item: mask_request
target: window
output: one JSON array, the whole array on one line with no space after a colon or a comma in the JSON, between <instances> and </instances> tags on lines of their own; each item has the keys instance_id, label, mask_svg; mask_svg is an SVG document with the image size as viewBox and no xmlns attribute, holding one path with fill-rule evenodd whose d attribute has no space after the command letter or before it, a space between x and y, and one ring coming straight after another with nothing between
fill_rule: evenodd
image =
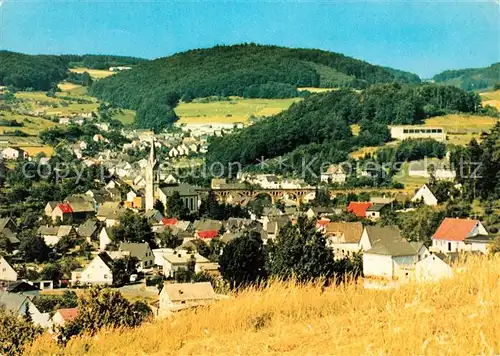
<instances>
[{"instance_id":1,"label":"window","mask_svg":"<svg viewBox=\"0 0 500 356\"><path fill-rule=\"evenodd\" d=\"M408 133L408 129L404 129L403 132L403 133L407 134Z\"/></svg>"},{"instance_id":2,"label":"window","mask_svg":"<svg viewBox=\"0 0 500 356\"><path fill-rule=\"evenodd\" d=\"M448 242L448 251L449 251L453 250L451 248L451 242Z\"/></svg>"}]
</instances>

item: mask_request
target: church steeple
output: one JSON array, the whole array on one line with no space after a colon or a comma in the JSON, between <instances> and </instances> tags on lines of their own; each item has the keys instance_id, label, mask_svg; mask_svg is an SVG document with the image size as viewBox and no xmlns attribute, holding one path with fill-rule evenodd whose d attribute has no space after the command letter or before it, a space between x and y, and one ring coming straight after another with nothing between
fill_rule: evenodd
<instances>
[{"instance_id":1,"label":"church steeple","mask_svg":"<svg viewBox=\"0 0 500 356\"><path fill-rule=\"evenodd\" d=\"M147 167L146 165L145 179L146 183L145 192L145 207L146 211L153 209L156 197L157 199L159 181L158 162L156 155L155 148L154 140L151 140L151 144L149 157Z\"/></svg>"}]
</instances>

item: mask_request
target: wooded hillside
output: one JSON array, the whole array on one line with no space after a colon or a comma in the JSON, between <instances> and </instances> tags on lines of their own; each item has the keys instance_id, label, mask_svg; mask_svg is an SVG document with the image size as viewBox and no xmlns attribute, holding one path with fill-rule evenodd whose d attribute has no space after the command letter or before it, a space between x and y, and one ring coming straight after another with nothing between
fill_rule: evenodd
<instances>
[{"instance_id":1,"label":"wooded hillside","mask_svg":"<svg viewBox=\"0 0 500 356\"><path fill-rule=\"evenodd\" d=\"M474 68L455 70L447 70L433 77L436 83L440 83L457 86L465 90L477 90L481 89L492 88L495 84L500 83L500 63L495 63L488 67L484 68Z\"/></svg>"},{"instance_id":2,"label":"wooded hillside","mask_svg":"<svg viewBox=\"0 0 500 356\"><path fill-rule=\"evenodd\" d=\"M348 87L361 89L375 83L388 83L406 76L400 73L396 75L385 68L339 54L320 50L287 48L252 44L229 46L218 46L208 49L196 49L141 64L132 70L100 81L93 86L92 93L100 98L128 108L138 109L145 98L156 98L161 102L166 93L175 93L185 101L189 101L195 98L215 95L224 96L234 95L253 98L281 98L298 96L297 87ZM418 81L410 72L404 81Z\"/></svg>"}]
</instances>

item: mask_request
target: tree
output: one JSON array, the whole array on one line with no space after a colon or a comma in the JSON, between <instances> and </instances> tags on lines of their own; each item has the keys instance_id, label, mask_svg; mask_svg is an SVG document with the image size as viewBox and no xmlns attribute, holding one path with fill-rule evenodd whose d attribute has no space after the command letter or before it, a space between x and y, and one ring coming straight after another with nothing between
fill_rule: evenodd
<instances>
[{"instance_id":1,"label":"tree","mask_svg":"<svg viewBox=\"0 0 500 356\"><path fill-rule=\"evenodd\" d=\"M189 211L188 209L184 204L180 196L179 192L175 191L172 195L167 198L166 207L166 212L168 217L174 217L180 219L184 219L188 214L189 216Z\"/></svg>"},{"instance_id":2,"label":"tree","mask_svg":"<svg viewBox=\"0 0 500 356\"><path fill-rule=\"evenodd\" d=\"M399 220L402 221L398 224L402 231L402 235L411 241L419 241L423 242L427 245L431 245L431 237L435 232L444 218L444 213L440 210L436 210L428 206L424 205L419 207L414 211L410 213L406 213L398 214Z\"/></svg>"},{"instance_id":3,"label":"tree","mask_svg":"<svg viewBox=\"0 0 500 356\"><path fill-rule=\"evenodd\" d=\"M38 336L42 334L43 329L35 325L31 322L19 317L11 312L0 308L0 354L5 355L22 355L23 353L24 347L32 343Z\"/></svg>"},{"instance_id":4,"label":"tree","mask_svg":"<svg viewBox=\"0 0 500 356\"><path fill-rule=\"evenodd\" d=\"M316 206L326 207L330 206L332 202L329 195L328 190L324 188L320 188L316 187L316 192L314 200L312 202L313 205Z\"/></svg>"},{"instance_id":5,"label":"tree","mask_svg":"<svg viewBox=\"0 0 500 356\"><path fill-rule=\"evenodd\" d=\"M112 271L113 275L113 284L116 286L121 286L126 284L130 282L130 275L137 273L137 267L139 260L135 257L128 256L124 256L124 257L117 259L113 261Z\"/></svg>"},{"instance_id":6,"label":"tree","mask_svg":"<svg viewBox=\"0 0 500 356\"><path fill-rule=\"evenodd\" d=\"M151 227L146 218L141 216L138 214L128 210L119 218L119 225L114 227L113 228L113 240L120 242L135 242L140 243L142 242L153 243L154 237Z\"/></svg>"},{"instance_id":7,"label":"tree","mask_svg":"<svg viewBox=\"0 0 500 356\"><path fill-rule=\"evenodd\" d=\"M333 277L335 273L335 266L333 253L326 246L325 238L315 230L315 222L304 217L300 217L295 225L288 224L280 230L276 243L270 251L270 274L283 279L289 279L293 277L302 282L310 281L319 278L324 278L328 279Z\"/></svg>"},{"instance_id":8,"label":"tree","mask_svg":"<svg viewBox=\"0 0 500 356\"><path fill-rule=\"evenodd\" d=\"M40 277L44 280L48 280L52 281L56 284L58 285L61 278L62 278L62 274L61 267L59 264L54 263L50 263L45 266L42 270L40 274Z\"/></svg>"},{"instance_id":9,"label":"tree","mask_svg":"<svg viewBox=\"0 0 500 356\"><path fill-rule=\"evenodd\" d=\"M27 235L21 236L19 250L25 261L30 262L36 261L41 262L48 260L50 250L43 239L32 231L27 233Z\"/></svg>"},{"instance_id":10,"label":"tree","mask_svg":"<svg viewBox=\"0 0 500 356\"><path fill-rule=\"evenodd\" d=\"M258 233L252 232L247 232L242 236L233 240L227 244L219 260L220 271L223 278L230 283L231 288L236 288L257 283L266 280L267 276L266 264L267 260L267 252Z\"/></svg>"},{"instance_id":11,"label":"tree","mask_svg":"<svg viewBox=\"0 0 500 356\"><path fill-rule=\"evenodd\" d=\"M179 246L183 244L183 239L173 234L171 229L167 228L162 232L156 235L159 242L160 247L165 248L169 248L174 249Z\"/></svg>"},{"instance_id":12,"label":"tree","mask_svg":"<svg viewBox=\"0 0 500 356\"><path fill-rule=\"evenodd\" d=\"M62 327L60 335L60 340L64 342L69 340L69 338L82 332L85 332L93 335L99 331L103 327L115 328L126 327L136 327L146 320L152 317L152 312L148 305L143 302L139 301L132 303L123 297L121 293L115 290L93 287L81 296L79 300L78 311L78 315L76 319Z\"/></svg>"},{"instance_id":13,"label":"tree","mask_svg":"<svg viewBox=\"0 0 500 356\"><path fill-rule=\"evenodd\" d=\"M156 200L154 204L153 208L160 212L162 215L165 214L165 207L163 203L159 200Z\"/></svg>"}]
</instances>

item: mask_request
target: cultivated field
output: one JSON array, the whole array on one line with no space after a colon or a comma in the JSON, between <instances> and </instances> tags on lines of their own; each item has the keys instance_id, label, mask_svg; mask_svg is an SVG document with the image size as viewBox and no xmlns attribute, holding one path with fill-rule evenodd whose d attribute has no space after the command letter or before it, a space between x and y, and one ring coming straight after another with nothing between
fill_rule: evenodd
<instances>
[{"instance_id":1,"label":"cultivated field","mask_svg":"<svg viewBox=\"0 0 500 356\"><path fill-rule=\"evenodd\" d=\"M94 111L96 111L99 105L96 99L85 95L85 87L76 86L66 91L57 93L56 97L48 97L45 92L16 92L15 97L24 101L19 105L28 110L36 111L37 110L42 110L49 115L62 115L88 113ZM84 99L92 103L78 103L77 99ZM65 100L61 97L69 97L75 100ZM65 85L68 88L67 82Z\"/></svg>"},{"instance_id":2,"label":"cultivated field","mask_svg":"<svg viewBox=\"0 0 500 356\"><path fill-rule=\"evenodd\" d=\"M107 70L101 70L79 67L77 68L71 68L70 71L77 73L81 73L88 72L93 79L100 79L116 74L115 72L111 72Z\"/></svg>"},{"instance_id":3,"label":"cultivated field","mask_svg":"<svg viewBox=\"0 0 500 356\"><path fill-rule=\"evenodd\" d=\"M225 101L216 101L204 103L202 102L180 103L174 110L180 118L179 123L188 123L192 124L207 123L238 123L236 122L248 123L248 120L251 115L258 116L269 116L277 114L286 109L292 104L301 100L300 98L282 99L253 99L231 98L231 100Z\"/></svg>"},{"instance_id":4,"label":"cultivated field","mask_svg":"<svg viewBox=\"0 0 500 356\"><path fill-rule=\"evenodd\" d=\"M453 114L432 118L425 121L425 126L439 126L444 127L447 134L447 143L459 145L465 145L469 143L472 138L480 139L481 133L490 131L499 119L493 117L477 116L462 114L459 115Z\"/></svg>"},{"instance_id":5,"label":"cultivated field","mask_svg":"<svg viewBox=\"0 0 500 356\"><path fill-rule=\"evenodd\" d=\"M498 315L500 308L500 256L491 259L483 258L471 259L459 269L455 267L454 278L435 283L411 284L395 289L381 290L364 289L360 284L351 283L324 289L319 285L299 285L291 283L276 283L262 290L250 289L206 308L178 313L173 318L148 323L134 330L104 331L93 337L81 337L70 341L64 350L60 349L50 335L45 335L26 351L26 355L56 354L73 355L321 355L492 355L500 353L500 319Z\"/></svg>"},{"instance_id":6,"label":"cultivated field","mask_svg":"<svg viewBox=\"0 0 500 356\"><path fill-rule=\"evenodd\" d=\"M122 113L119 113L113 116L113 119L119 120L122 124L126 126L131 125L135 122L135 111L126 109L121 109Z\"/></svg>"},{"instance_id":7,"label":"cultivated field","mask_svg":"<svg viewBox=\"0 0 500 356\"><path fill-rule=\"evenodd\" d=\"M500 90L496 90L498 91L485 92L480 94L482 99L483 105L484 106L489 105L496 108L500 111Z\"/></svg>"},{"instance_id":8,"label":"cultivated field","mask_svg":"<svg viewBox=\"0 0 500 356\"><path fill-rule=\"evenodd\" d=\"M339 89L333 88L326 88L308 87L300 87L296 89L299 91L307 91L311 93L320 93L327 92L337 90Z\"/></svg>"}]
</instances>

